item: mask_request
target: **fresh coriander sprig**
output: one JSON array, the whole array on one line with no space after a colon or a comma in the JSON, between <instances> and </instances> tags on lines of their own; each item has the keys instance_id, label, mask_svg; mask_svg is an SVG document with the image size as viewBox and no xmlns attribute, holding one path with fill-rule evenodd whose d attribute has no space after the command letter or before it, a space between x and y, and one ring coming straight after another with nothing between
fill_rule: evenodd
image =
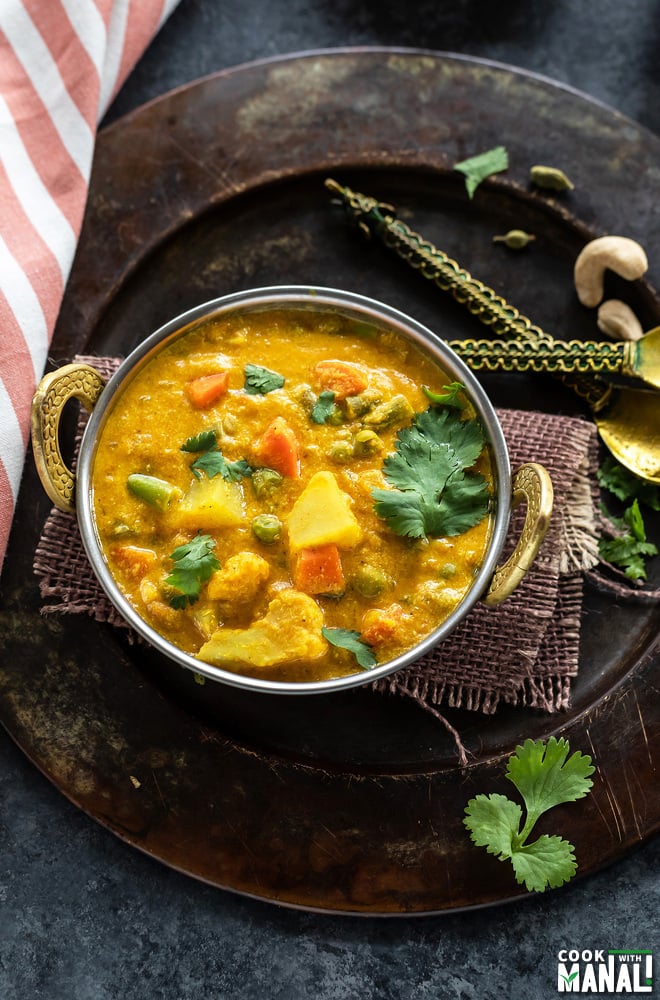
<instances>
[{"instance_id":1,"label":"fresh coriander sprig","mask_svg":"<svg viewBox=\"0 0 660 1000\"><path fill-rule=\"evenodd\" d=\"M615 527L623 529L625 533L617 537L599 539L599 553L602 559L621 568L630 580L645 580L647 575L645 559L658 554L658 548L654 543L647 541L645 526L637 498L632 505L625 510L622 519L610 518Z\"/></svg>"},{"instance_id":2,"label":"fresh coriander sprig","mask_svg":"<svg viewBox=\"0 0 660 1000\"><path fill-rule=\"evenodd\" d=\"M189 467L197 479L201 479L203 472L209 479L218 475L230 482L237 482L243 477L250 477L254 471L247 461L243 459L233 462L228 462L218 448L216 433L212 430L208 430L188 439L181 448L181 451L200 454Z\"/></svg>"},{"instance_id":3,"label":"fresh coriander sprig","mask_svg":"<svg viewBox=\"0 0 660 1000\"><path fill-rule=\"evenodd\" d=\"M179 593L171 596L169 602L172 607L179 610L195 603L199 596L202 584L207 581L221 565L213 552L217 542L210 536L205 534L199 534L189 542L177 547L169 557L176 564L164 582Z\"/></svg>"},{"instance_id":4,"label":"fresh coriander sprig","mask_svg":"<svg viewBox=\"0 0 660 1000\"><path fill-rule=\"evenodd\" d=\"M365 642L358 631L341 628L322 627L322 635L330 644L353 653L359 665L365 670L370 670L377 664L377 660L370 645Z\"/></svg>"},{"instance_id":5,"label":"fresh coriander sprig","mask_svg":"<svg viewBox=\"0 0 660 1000\"><path fill-rule=\"evenodd\" d=\"M506 774L523 798L526 809L525 821L521 828L522 810L519 804L500 794L478 795L467 803L464 822L475 845L485 847L488 853L511 862L517 882L531 891L543 892L547 887L558 887L573 877L577 869L573 845L559 836L543 835L530 843L528 839L539 817L555 806L579 800L587 795L593 784L590 777L595 771L590 757L577 751L569 757L570 745L564 738L552 737L546 742L527 739L509 759Z\"/></svg>"},{"instance_id":6,"label":"fresh coriander sprig","mask_svg":"<svg viewBox=\"0 0 660 1000\"><path fill-rule=\"evenodd\" d=\"M636 476L609 456L598 470L597 477L600 486L624 502L633 501L624 511L622 518L613 517L608 510L603 510L614 527L622 532L616 537L599 539L599 553L602 559L623 570L626 576L633 581L646 579L646 559L658 554L658 547L647 539L645 524L640 507L640 502L653 510L660 510L660 487Z\"/></svg>"},{"instance_id":7,"label":"fresh coriander sprig","mask_svg":"<svg viewBox=\"0 0 660 1000\"><path fill-rule=\"evenodd\" d=\"M660 486L642 479L627 469L611 457L607 457L599 468L597 474L599 485L610 492L620 500L624 502L636 499L653 510L660 511Z\"/></svg>"},{"instance_id":8,"label":"fresh coriander sprig","mask_svg":"<svg viewBox=\"0 0 660 1000\"><path fill-rule=\"evenodd\" d=\"M472 199L477 188L482 181L493 174L507 170L509 165L508 152L504 146L498 146L469 158L454 165L454 169L464 174L466 190L470 199Z\"/></svg>"},{"instance_id":9,"label":"fresh coriander sprig","mask_svg":"<svg viewBox=\"0 0 660 1000\"><path fill-rule=\"evenodd\" d=\"M468 472L477 460L484 446L484 436L477 420L461 420L457 411L448 407L440 410L432 408L416 416L411 426L402 428L397 435L395 450L383 463L383 472L386 480L394 489L372 489L375 512L386 520L391 529L402 536L416 538L451 536L461 534L481 521L488 511L489 495L487 483L481 474Z\"/></svg>"}]
</instances>

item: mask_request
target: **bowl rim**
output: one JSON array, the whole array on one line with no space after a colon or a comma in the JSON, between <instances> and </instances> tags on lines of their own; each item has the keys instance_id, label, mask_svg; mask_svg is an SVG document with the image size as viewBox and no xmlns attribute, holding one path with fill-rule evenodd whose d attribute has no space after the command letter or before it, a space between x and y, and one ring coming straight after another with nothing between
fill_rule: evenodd
<instances>
[{"instance_id":1,"label":"bowl rim","mask_svg":"<svg viewBox=\"0 0 660 1000\"><path fill-rule=\"evenodd\" d=\"M372 683L408 666L422 657L447 637L477 603L486 590L496 569L508 532L511 508L511 471L508 450L500 422L486 392L462 359L433 331L409 315L379 300L351 291L316 285L271 285L226 294L199 304L170 319L147 336L121 363L104 388L83 432L76 471L76 512L84 550L102 589L124 620L155 649L180 665L204 677L246 690L270 694L326 694ZM243 675L204 662L178 648L144 621L120 590L105 560L93 514L92 472L98 439L104 423L122 389L162 348L188 333L199 321L233 312L255 311L279 308L303 308L312 311L317 307L343 310L376 325L387 325L425 351L455 380L463 383L482 423L491 452L496 489L491 536L486 556L467 594L446 620L409 650L395 658L369 670L320 681L279 681Z\"/></svg>"}]
</instances>

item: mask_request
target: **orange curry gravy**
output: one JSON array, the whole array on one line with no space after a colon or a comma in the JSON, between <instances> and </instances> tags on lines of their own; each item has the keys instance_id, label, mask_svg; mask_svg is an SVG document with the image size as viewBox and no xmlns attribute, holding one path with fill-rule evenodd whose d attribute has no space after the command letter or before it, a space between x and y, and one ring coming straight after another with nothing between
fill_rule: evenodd
<instances>
[{"instance_id":1,"label":"orange curry gravy","mask_svg":"<svg viewBox=\"0 0 660 1000\"><path fill-rule=\"evenodd\" d=\"M448 379L431 358L398 335L332 312L276 309L208 319L193 325L149 359L118 393L101 431L93 469L93 509L104 556L122 593L144 620L178 648L230 671L282 681L317 681L359 672L353 653L326 642L321 627L358 632L381 664L411 648L449 616L466 594L485 555L491 528L491 516L457 537L413 540L398 536L374 510L371 488L386 488L382 460L394 450L397 432L430 405L422 386L441 391ZM174 550L201 535L211 537L220 567L199 585L199 595L183 608L171 583ZM218 452L252 474L194 474L190 466L203 452L181 451L188 439L213 430ZM259 366L284 378L284 384L265 392L246 391L246 366ZM139 477L152 477L164 483L168 496L146 495ZM486 447L475 466L492 488L492 471ZM462 413L475 416L469 402Z\"/></svg>"}]
</instances>

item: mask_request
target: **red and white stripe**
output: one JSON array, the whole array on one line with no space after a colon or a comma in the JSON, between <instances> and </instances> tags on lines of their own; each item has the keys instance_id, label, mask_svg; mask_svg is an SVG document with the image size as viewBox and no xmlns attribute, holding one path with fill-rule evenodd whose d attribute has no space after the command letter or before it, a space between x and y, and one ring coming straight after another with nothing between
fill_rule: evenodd
<instances>
[{"instance_id":1,"label":"red and white stripe","mask_svg":"<svg viewBox=\"0 0 660 1000\"><path fill-rule=\"evenodd\" d=\"M0 0L0 561L2 565L21 478L29 432L30 401L46 363L48 348L76 247L84 211L97 125L116 93L150 41L180 0Z\"/></svg>"}]
</instances>

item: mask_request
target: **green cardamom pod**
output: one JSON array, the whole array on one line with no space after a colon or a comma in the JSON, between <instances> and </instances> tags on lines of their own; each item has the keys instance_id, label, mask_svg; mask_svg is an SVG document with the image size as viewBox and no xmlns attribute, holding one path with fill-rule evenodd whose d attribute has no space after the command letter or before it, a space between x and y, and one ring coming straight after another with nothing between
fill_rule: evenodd
<instances>
[{"instance_id":1,"label":"green cardamom pod","mask_svg":"<svg viewBox=\"0 0 660 1000\"><path fill-rule=\"evenodd\" d=\"M536 165L531 167L530 174L531 182L539 187L557 190L569 190L574 188L574 185L562 170L553 167L541 165Z\"/></svg>"},{"instance_id":2,"label":"green cardamom pod","mask_svg":"<svg viewBox=\"0 0 660 1000\"><path fill-rule=\"evenodd\" d=\"M492 241L498 243L504 243L508 248L515 249L521 249L527 246L529 242L534 240L535 236L519 229L513 229L502 235L497 235L493 236Z\"/></svg>"}]
</instances>

